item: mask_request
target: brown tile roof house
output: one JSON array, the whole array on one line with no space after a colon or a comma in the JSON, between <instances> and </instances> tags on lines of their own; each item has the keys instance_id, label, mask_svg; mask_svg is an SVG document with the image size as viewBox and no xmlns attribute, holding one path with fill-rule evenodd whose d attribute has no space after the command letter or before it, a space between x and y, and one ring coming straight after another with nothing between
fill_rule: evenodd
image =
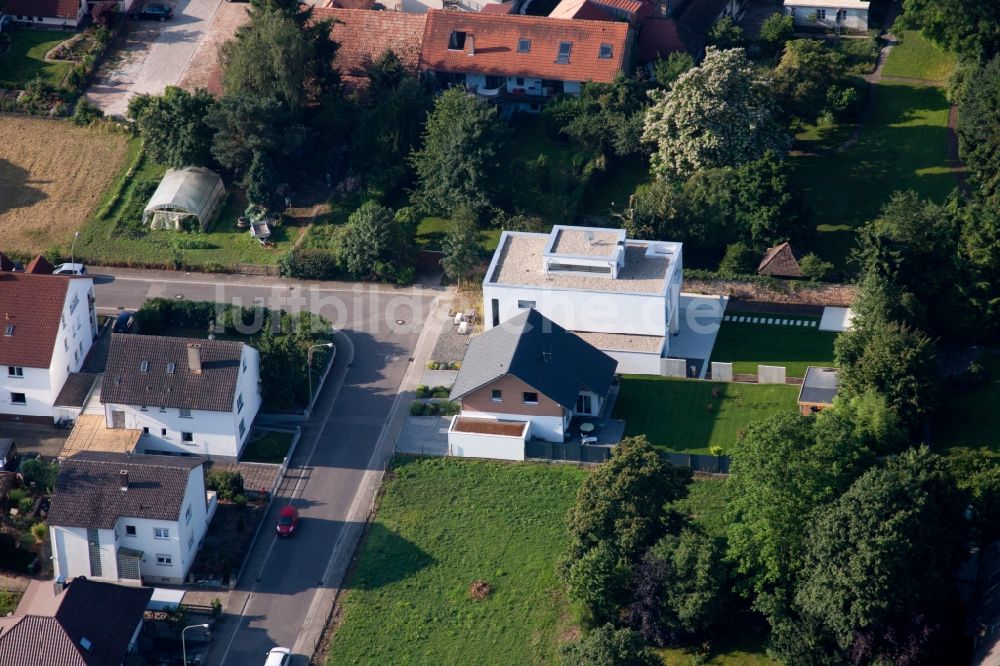
<instances>
[{"instance_id":1,"label":"brown tile roof house","mask_svg":"<svg viewBox=\"0 0 1000 666\"><path fill-rule=\"evenodd\" d=\"M46 368L50 366L67 292L69 277L0 272L0 330L0 365ZM9 327L11 331L10 335L5 334Z\"/></svg>"},{"instance_id":2,"label":"brown tile roof house","mask_svg":"<svg viewBox=\"0 0 1000 666\"><path fill-rule=\"evenodd\" d=\"M49 261L43 255L38 255L27 265L25 272L32 274L43 274L47 275L51 274L55 269Z\"/></svg>"},{"instance_id":3,"label":"brown tile roof house","mask_svg":"<svg viewBox=\"0 0 1000 666\"><path fill-rule=\"evenodd\" d=\"M563 0L548 14L549 18L563 19L586 20L615 21L615 17L600 7L597 3L590 0Z\"/></svg>"},{"instance_id":4,"label":"brown tile roof house","mask_svg":"<svg viewBox=\"0 0 1000 666\"><path fill-rule=\"evenodd\" d=\"M77 19L82 0L7 0L4 10L6 14L13 16L22 16L71 19Z\"/></svg>"},{"instance_id":5,"label":"brown tile roof house","mask_svg":"<svg viewBox=\"0 0 1000 666\"><path fill-rule=\"evenodd\" d=\"M113 334L101 394L101 404L133 405L227 412L232 411L244 344L239 342L130 334Z\"/></svg>"},{"instance_id":6,"label":"brown tile roof house","mask_svg":"<svg viewBox=\"0 0 1000 666\"><path fill-rule=\"evenodd\" d=\"M313 8L314 20L333 19L330 35L331 39L339 44L333 63L333 67L340 70L343 81L349 89L367 86L367 68L387 50L392 50L406 69L415 75L419 69L421 42L425 27L426 15L357 9Z\"/></svg>"},{"instance_id":7,"label":"brown tile roof house","mask_svg":"<svg viewBox=\"0 0 1000 666\"><path fill-rule=\"evenodd\" d=\"M153 593L153 588L124 586L75 578L61 595L54 616L42 613L18 615L0 620L0 664L16 664L20 666L101 666L121 664L126 657L131 640ZM52 584L44 584L49 591Z\"/></svg>"},{"instance_id":8,"label":"brown tile roof house","mask_svg":"<svg viewBox=\"0 0 1000 666\"><path fill-rule=\"evenodd\" d=\"M8 256L1 252L0 253L0 271L13 271L15 267L14 263Z\"/></svg>"},{"instance_id":9,"label":"brown tile roof house","mask_svg":"<svg viewBox=\"0 0 1000 666\"><path fill-rule=\"evenodd\" d=\"M779 277L803 277L799 263L801 259L800 254L790 243L786 242L768 249L761 261L757 270L758 274Z\"/></svg>"},{"instance_id":10,"label":"brown tile roof house","mask_svg":"<svg viewBox=\"0 0 1000 666\"><path fill-rule=\"evenodd\" d=\"M112 529L120 517L177 521L180 515L190 473L204 473L197 470L204 462L204 458L188 456L141 455L92 451L84 451L64 460L60 465L58 478L48 517L51 526ZM122 471L127 472L127 490L122 491Z\"/></svg>"},{"instance_id":11,"label":"brown tile roof house","mask_svg":"<svg viewBox=\"0 0 1000 666\"><path fill-rule=\"evenodd\" d=\"M624 22L580 21L516 15L506 16L438 10L431 10L427 14L421 57L421 69L438 72L481 74L499 76L522 76L553 80L610 82L624 70L630 45L631 28ZM454 34L463 34L465 43L463 49L450 49ZM568 59L559 57L561 43L570 43ZM527 52L518 48L522 40L531 41ZM602 52L611 51L604 58Z\"/></svg>"},{"instance_id":12,"label":"brown tile roof house","mask_svg":"<svg viewBox=\"0 0 1000 666\"><path fill-rule=\"evenodd\" d=\"M480 10L480 13L498 15L503 15L512 14L517 3L518 2L512 1L495 3L493 2L485 4Z\"/></svg>"}]
</instances>

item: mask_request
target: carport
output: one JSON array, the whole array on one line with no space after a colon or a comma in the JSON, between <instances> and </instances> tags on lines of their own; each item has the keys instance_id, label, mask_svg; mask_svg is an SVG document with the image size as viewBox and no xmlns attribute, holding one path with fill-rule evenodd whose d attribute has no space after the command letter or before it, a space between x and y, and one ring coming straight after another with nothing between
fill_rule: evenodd
<instances>
[{"instance_id":1,"label":"carport","mask_svg":"<svg viewBox=\"0 0 1000 666\"><path fill-rule=\"evenodd\" d=\"M186 167L182 169L171 169L166 172L159 185L144 210L143 223L154 229L193 230L198 226L202 230L207 230L225 195L225 190L221 177L216 173L204 167Z\"/></svg>"}]
</instances>

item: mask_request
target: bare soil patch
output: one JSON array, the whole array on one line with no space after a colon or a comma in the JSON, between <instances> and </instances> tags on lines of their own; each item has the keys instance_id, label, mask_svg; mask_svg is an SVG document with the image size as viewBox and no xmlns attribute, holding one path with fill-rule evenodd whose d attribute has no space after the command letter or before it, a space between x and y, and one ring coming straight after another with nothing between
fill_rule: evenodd
<instances>
[{"instance_id":1,"label":"bare soil patch","mask_svg":"<svg viewBox=\"0 0 1000 666\"><path fill-rule=\"evenodd\" d=\"M55 245L68 248L73 232L82 228L101 195L115 176L125 155L127 137L96 129L78 127L66 121L41 118L0 115L0 249L9 254L26 255L41 253Z\"/></svg>"}]
</instances>

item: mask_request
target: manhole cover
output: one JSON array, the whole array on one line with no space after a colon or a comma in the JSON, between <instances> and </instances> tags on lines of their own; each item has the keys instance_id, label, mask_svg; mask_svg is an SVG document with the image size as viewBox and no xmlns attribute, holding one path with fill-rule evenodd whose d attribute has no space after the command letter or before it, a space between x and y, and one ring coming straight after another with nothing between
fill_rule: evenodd
<instances>
[{"instance_id":1,"label":"manhole cover","mask_svg":"<svg viewBox=\"0 0 1000 666\"><path fill-rule=\"evenodd\" d=\"M176 294L175 297L177 299L183 299L184 297L184 295L182 294Z\"/></svg>"},{"instance_id":2,"label":"manhole cover","mask_svg":"<svg viewBox=\"0 0 1000 666\"><path fill-rule=\"evenodd\" d=\"M398 319L394 322L398 325L402 325L406 323L405 320L399 319Z\"/></svg>"}]
</instances>

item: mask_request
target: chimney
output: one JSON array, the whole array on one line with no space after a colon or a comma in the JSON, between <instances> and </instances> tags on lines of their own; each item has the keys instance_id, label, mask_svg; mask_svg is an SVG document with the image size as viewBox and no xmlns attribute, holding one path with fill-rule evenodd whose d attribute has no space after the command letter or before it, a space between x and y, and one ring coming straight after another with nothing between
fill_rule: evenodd
<instances>
[{"instance_id":1,"label":"chimney","mask_svg":"<svg viewBox=\"0 0 1000 666\"><path fill-rule=\"evenodd\" d=\"M128 470L121 470L119 474L120 486L121 491L127 491L129 487Z\"/></svg>"},{"instance_id":2,"label":"chimney","mask_svg":"<svg viewBox=\"0 0 1000 666\"><path fill-rule=\"evenodd\" d=\"M192 343L187 346L188 358L188 367L189 371L195 374L202 374L201 351L201 345Z\"/></svg>"},{"instance_id":3,"label":"chimney","mask_svg":"<svg viewBox=\"0 0 1000 666\"><path fill-rule=\"evenodd\" d=\"M467 55L471 56L475 56L475 38L473 34L469 34L466 38L466 41L468 45Z\"/></svg>"}]
</instances>

